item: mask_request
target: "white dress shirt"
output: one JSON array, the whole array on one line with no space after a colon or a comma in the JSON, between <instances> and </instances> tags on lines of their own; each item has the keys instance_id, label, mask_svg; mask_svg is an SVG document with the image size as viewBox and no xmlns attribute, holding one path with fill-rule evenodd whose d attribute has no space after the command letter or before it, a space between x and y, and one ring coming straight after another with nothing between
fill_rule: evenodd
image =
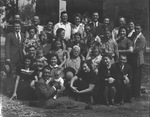
<instances>
[{"instance_id":1,"label":"white dress shirt","mask_svg":"<svg viewBox=\"0 0 150 117\"><path fill-rule=\"evenodd\" d=\"M63 22L58 22L60 23L55 24L54 28L54 32L53 30L55 37L56 35L56 33L57 29L62 28L65 30L65 35L64 39L68 41L70 39L71 35L71 24L72 23L68 22L64 24Z\"/></svg>"}]
</instances>

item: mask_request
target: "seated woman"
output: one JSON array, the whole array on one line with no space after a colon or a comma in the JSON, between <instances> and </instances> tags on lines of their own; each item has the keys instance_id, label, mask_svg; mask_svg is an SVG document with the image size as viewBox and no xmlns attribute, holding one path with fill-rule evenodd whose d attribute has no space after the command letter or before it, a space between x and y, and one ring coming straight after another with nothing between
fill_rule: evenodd
<instances>
[{"instance_id":1,"label":"seated woman","mask_svg":"<svg viewBox=\"0 0 150 117\"><path fill-rule=\"evenodd\" d=\"M34 71L31 67L32 63L31 58L27 56L26 58L25 56L25 61L24 65L20 66L18 66L17 71L17 76L14 90L13 94L11 98L11 99L15 98L23 100L28 100L35 99L34 90L30 87L30 83L31 83L33 79L34 81Z\"/></svg>"},{"instance_id":2,"label":"seated woman","mask_svg":"<svg viewBox=\"0 0 150 117\"><path fill-rule=\"evenodd\" d=\"M97 77L93 70L92 69L92 68L89 62L83 62L81 71L75 76L71 79L70 87L72 88L72 89L76 94L80 101L87 103L89 105L91 105L92 101L92 92L95 86L96 81L96 77Z\"/></svg>"},{"instance_id":3,"label":"seated woman","mask_svg":"<svg viewBox=\"0 0 150 117\"><path fill-rule=\"evenodd\" d=\"M111 55L107 55L107 54L103 56L103 59L101 64L99 68L99 78L100 84L104 86L104 92L105 104L108 105L111 103L113 105L114 105L115 95L116 94L115 81L116 78L114 73L115 73L111 66L112 66L111 63ZM109 96L110 94L110 98Z\"/></svg>"},{"instance_id":4,"label":"seated woman","mask_svg":"<svg viewBox=\"0 0 150 117\"><path fill-rule=\"evenodd\" d=\"M81 63L83 62L84 58L80 53L80 47L76 45L75 45L72 50L70 54L67 55L69 55L66 62L66 67L70 67L74 69L75 69L76 73L76 75L79 71L81 67Z\"/></svg>"}]
</instances>

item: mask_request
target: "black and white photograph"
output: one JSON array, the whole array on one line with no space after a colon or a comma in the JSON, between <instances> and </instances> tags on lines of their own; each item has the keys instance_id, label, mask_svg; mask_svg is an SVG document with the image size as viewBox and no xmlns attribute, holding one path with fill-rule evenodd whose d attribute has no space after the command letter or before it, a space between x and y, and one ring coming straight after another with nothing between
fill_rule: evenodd
<instances>
[{"instance_id":1,"label":"black and white photograph","mask_svg":"<svg viewBox=\"0 0 150 117\"><path fill-rule=\"evenodd\" d=\"M150 115L150 30L150 23L149 0L0 0L0 117L149 117Z\"/></svg>"}]
</instances>

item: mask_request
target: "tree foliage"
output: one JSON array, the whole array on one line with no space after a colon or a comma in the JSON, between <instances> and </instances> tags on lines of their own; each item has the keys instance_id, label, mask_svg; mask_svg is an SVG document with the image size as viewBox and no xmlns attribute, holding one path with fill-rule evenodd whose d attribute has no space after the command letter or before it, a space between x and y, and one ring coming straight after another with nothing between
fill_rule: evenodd
<instances>
[{"instance_id":1,"label":"tree foliage","mask_svg":"<svg viewBox=\"0 0 150 117\"><path fill-rule=\"evenodd\" d=\"M21 18L23 21L27 20L31 20L35 14L35 10L34 9L33 4L28 3L27 5L23 5L20 10L19 13L21 17Z\"/></svg>"}]
</instances>

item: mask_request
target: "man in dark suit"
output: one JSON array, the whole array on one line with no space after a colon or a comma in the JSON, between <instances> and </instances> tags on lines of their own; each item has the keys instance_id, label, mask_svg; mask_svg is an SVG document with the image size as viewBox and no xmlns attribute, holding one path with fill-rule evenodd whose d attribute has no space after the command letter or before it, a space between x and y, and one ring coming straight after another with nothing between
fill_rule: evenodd
<instances>
[{"instance_id":1,"label":"man in dark suit","mask_svg":"<svg viewBox=\"0 0 150 117\"><path fill-rule=\"evenodd\" d=\"M112 68L114 71L115 76L116 80L115 83L116 81L116 86L117 94L116 94L118 99L120 100L121 97L121 104L123 104L125 100L130 101L132 100L130 100L131 98L131 91L132 75L132 70L130 65L126 64L127 62L127 56L123 54L122 53L119 57L119 62L114 63L112 66Z\"/></svg>"},{"instance_id":2,"label":"man in dark suit","mask_svg":"<svg viewBox=\"0 0 150 117\"><path fill-rule=\"evenodd\" d=\"M7 64L9 64L11 69L11 74L13 78L14 79L16 71L16 66L21 64L23 60L23 51L24 35L21 33L20 28L21 30L21 26L20 22L14 22L13 27L14 28L13 32L8 33L6 38L5 47L6 63Z\"/></svg>"},{"instance_id":3,"label":"man in dark suit","mask_svg":"<svg viewBox=\"0 0 150 117\"><path fill-rule=\"evenodd\" d=\"M102 23L101 23L97 20L99 20L99 13L97 12L93 12L92 17L92 22L88 25L90 25L91 29L92 32L94 37L99 36L100 38L103 37L102 31L103 33Z\"/></svg>"},{"instance_id":4,"label":"man in dark suit","mask_svg":"<svg viewBox=\"0 0 150 117\"><path fill-rule=\"evenodd\" d=\"M49 66L45 66L43 69L43 75L41 79L36 83L36 92L38 101L44 101L44 102L53 97L59 87L59 83L55 82L53 82L53 81L50 77L50 72L51 68Z\"/></svg>"},{"instance_id":5,"label":"man in dark suit","mask_svg":"<svg viewBox=\"0 0 150 117\"><path fill-rule=\"evenodd\" d=\"M140 89L141 85L142 71L143 66L144 62L144 53L146 45L146 41L144 36L141 31L142 31L142 29L140 25L138 24L136 24L135 27L135 36L133 40L133 45L134 49L133 52L133 65L132 63L133 69L133 80L132 84L133 88L133 97L138 98L140 98Z\"/></svg>"}]
</instances>

